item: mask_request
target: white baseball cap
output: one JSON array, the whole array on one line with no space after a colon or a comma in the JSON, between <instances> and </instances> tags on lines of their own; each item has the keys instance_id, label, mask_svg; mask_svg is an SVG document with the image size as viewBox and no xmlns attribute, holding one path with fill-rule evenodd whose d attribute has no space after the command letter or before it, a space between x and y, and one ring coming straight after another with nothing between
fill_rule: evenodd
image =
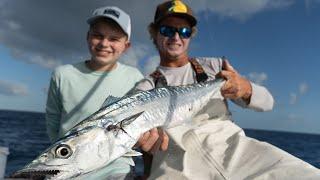
<instances>
[{"instance_id":1,"label":"white baseball cap","mask_svg":"<svg viewBox=\"0 0 320 180\"><path fill-rule=\"evenodd\" d=\"M131 20L129 15L125 12L119 8L114 6L105 6L107 7L102 7L95 10L94 11L91 17L87 19L87 23L91 25L96 19L101 18L109 18L115 21L123 30L127 35L128 37L128 39L130 39L131 33Z\"/></svg>"}]
</instances>

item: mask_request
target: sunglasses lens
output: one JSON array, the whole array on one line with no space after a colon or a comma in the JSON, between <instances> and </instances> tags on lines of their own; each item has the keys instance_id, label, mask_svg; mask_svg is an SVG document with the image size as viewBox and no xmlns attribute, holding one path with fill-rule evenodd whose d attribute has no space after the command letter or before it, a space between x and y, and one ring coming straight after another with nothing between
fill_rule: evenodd
<instances>
[{"instance_id":1,"label":"sunglasses lens","mask_svg":"<svg viewBox=\"0 0 320 180\"><path fill-rule=\"evenodd\" d=\"M160 26L159 33L160 31L160 34L166 37L173 38L171 37L175 37L174 36L177 31L178 33L181 38L190 38L192 33L192 32L191 28L185 27L177 29L178 28L167 26Z\"/></svg>"},{"instance_id":2,"label":"sunglasses lens","mask_svg":"<svg viewBox=\"0 0 320 180\"><path fill-rule=\"evenodd\" d=\"M172 38L175 34L176 31L175 28L166 26L161 26L159 32L160 30L160 34L166 37L168 37Z\"/></svg>"},{"instance_id":3,"label":"sunglasses lens","mask_svg":"<svg viewBox=\"0 0 320 180\"><path fill-rule=\"evenodd\" d=\"M184 27L185 28L181 28L180 27L179 32L180 37L184 38L188 38L191 37L192 32L190 28Z\"/></svg>"}]
</instances>

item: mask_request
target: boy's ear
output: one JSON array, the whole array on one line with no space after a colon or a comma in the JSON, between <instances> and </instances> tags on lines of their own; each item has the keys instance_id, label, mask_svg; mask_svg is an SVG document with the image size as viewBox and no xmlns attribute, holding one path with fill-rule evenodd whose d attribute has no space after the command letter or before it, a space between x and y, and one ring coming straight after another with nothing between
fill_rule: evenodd
<instances>
[{"instance_id":1,"label":"boy's ear","mask_svg":"<svg viewBox=\"0 0 320 180\"><path fill-rule=\"evenodd\" d=\"M125 51L129 49L131 46L131 42L129 41L127 41L125 47Z\"/></svg>"}]
</instances>

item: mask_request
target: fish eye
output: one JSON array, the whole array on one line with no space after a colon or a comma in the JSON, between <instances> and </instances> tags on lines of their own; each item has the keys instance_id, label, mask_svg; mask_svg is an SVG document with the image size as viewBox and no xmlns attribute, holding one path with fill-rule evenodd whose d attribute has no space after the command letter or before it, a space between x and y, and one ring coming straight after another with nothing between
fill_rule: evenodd
<instances>
[{"instance_id":1,"label":"fish eye","mask_svg":"<svg viewBox=\"0 0 320 180\"><path fill-rule=\"evenodd\" d=\"M67 158L71 156L72 155L72 151L70 147L67 145L63 144L61 145L60 145L57 147L55 152L56 156L56 157L61 158Z\"/></svg>"}]
</instances>

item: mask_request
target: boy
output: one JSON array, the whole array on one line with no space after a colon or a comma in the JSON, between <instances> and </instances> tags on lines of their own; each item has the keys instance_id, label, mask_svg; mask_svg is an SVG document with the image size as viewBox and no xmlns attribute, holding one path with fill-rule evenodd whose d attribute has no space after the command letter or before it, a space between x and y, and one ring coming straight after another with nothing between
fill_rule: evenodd
<instances>
[{"instance_id":1,"label":"boy","mask_svg":"<svg viewBox=\"0 0 320 180\"><path fill-rule=\"evenodd\" d=\"M92 15L87 21L90 27L87 33L87 43L91 58L85 61L70 65L66 65L56 68L52 75L48 95L46 110L47 131L51 141L53 142L64 135L67 131L90 115L98 110L109 95L120 97L127 93L133 87L135 83L143 78L142 74L135 68L127 66L117 62L120 56L130 47L131 21L129 15L122 10L116 7L102 7L95 10ZM102 179L109 178L121 179L128 178L130 170L130 165L134 164L131 158L119 158L105 168L93 174L84 176L85 179Z\"/></svg>"}]
</instances>

